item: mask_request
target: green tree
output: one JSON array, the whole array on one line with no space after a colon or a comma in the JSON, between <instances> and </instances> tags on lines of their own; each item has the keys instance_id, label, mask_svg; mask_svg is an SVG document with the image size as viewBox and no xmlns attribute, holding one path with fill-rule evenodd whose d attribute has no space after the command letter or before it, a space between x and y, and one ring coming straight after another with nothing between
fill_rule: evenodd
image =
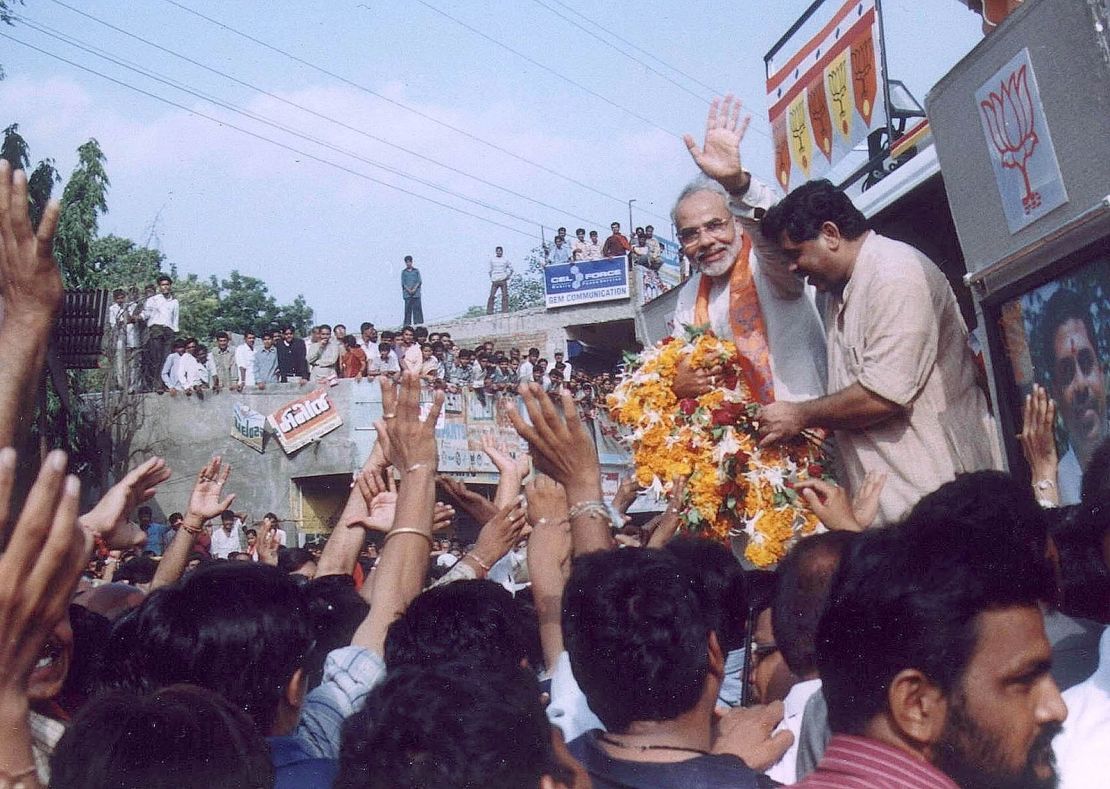
<instances>
[{"instance_id":1,"label":"green tree","mask_svg":"<svg viewBox=\"0 0 1110 789\"><path fill-rule=\"evenodd\" d=\"M162 273L165 256L158 250L139 246L132 240L112 235L94 239L90 245L88 263L90 286L99 288L128 290L134 287L142 294L145 285L154 283L157 277Z\"/></svg>"},{"instance_id":2,"label":"green tree","mask_svg":"<svg viewBox=\"0 0 1110 789\"><path fill-rule=\"evenodd\" d=\"M99 216L107 212L106 196L110 183L104 165L105 157L97 141L92 138L78 148L79 161L63 191L61 217L55 239L55 256L61 268L64 282L67 287L76 289L95 287L99 272L90 267L90 250L97 235Z\"/></svg>"},{"instance_id":3,"label":"green tree","mask_svg":"<svg viewBox=\"0 0 1110 789\"><path fill-rule=\"evenodd\" d=\"M37 227L46 205L52 195L53 187L61 181L52 158L41 159L28 178L28 192L32 224ZM0 145L0 158L6 159L14 169L28 170L31 161L29 145L19 133L17 123L13 123L3 131L3 141Z\"/></svg>"},{"instance_id":4,"label":"green tree","mask_svg":"<svg viewBox=\"0 0 1110 789\"><path fill-rule=\"evenodd\" d=\"M219 308L219 285L214 275L204 281L195 274L189 274L185 279L179 279L174 275L174 294L180 303L180 335L205 339L210 337L218 330L215 317Z\"/></svg>"},{"instance_id":5,"label":"green tree","mask_svg":"<svg viewBox=\"0 0 1110 789\"><path fill-rule=\"evenodd\" d=\"M545 260L543 247L534 247L525 258L525 268L523 272L514 273L510 279L508 286L510 311L515 311L544 305L544 286L543 271Z\"/></svg>"},{"instance_id":6,"label":"green tree","mask_svg":"<svg viewBox=\"0 0 1110 789\"><path fill-rule=\"evenodd\" d=\"M182 281L175 278L174 292L181 304L181 333L202 339L211 338L219 330L241 333L248 329L260 332L266 329L291 324L300 335L306 333L312 320L313 312L302 295L298 295L290 305L278 305L265 282L234 270L226 279L219 281L214 275L204 281L192 273Z\"/></svg>"}]
</instances>

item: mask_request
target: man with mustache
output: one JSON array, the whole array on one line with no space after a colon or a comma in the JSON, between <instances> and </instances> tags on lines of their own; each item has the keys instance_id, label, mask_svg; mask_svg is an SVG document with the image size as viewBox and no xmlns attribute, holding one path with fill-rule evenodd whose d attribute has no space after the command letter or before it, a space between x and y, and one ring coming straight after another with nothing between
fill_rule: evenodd
<instances>
[{"instance_id":1,"label":"man with mustache","mask_svg":"<svg viewBox=\"0 0 1110 789\"><path fill-rule=\"evenodd\" d=\"M803 399L776 392L774 402L763 406L759 415L765 444L794 436L809 428L834 430L850 491L858 491L868 470L888 474L879 499L878 524L893 524L926 494L961 473L1000 467L994 426L968 344L968 332L954 294L944 273L922 251L869 230L866 219L846 194L826 180L805 183L766 213L759 230L767 240L778 242L789 256L789 268L829 296L824 310L829 395Z\"/></svg>"},{"instance_id":2,"label":"man with mustache","mask_svg":"<svg viewBox=\"0 0 1110 789\"><path fill-rule=\"evenodd\" d=\"M816 770L796 785L810 789L841 787L911 787L926 789L1050 789L1056 786L1052 742L1068 712L1051 672L1053 654L1046 635L1040 602L1051 595L1051 575L1042 557L1031 551L1028 532L999 523L995 496L957 481L924 498L902 524L857 535L837 570L817 633L816 660L833 735Z\"/></svg>"},{"instance_id":3,"label":"man with mustache","mask_svg":"<svg viewBox=\"0 0 1110 789\"><path fill-rule=\"evenodd\" d=\"M682 250L697 271L678 294L673 333L682 337L684 325L705 326L736 344L746 382L757 402L766 404L778 399L809 399L825 394L825 343L813 291L789 271L786 259L777 244L766 241L757 230L759 221L778 196L742 168L739 149L749 118L740 119L741 104L730 95L710 106L704 145L699 148L690 134L685 136L686 145L704 176L683 189L671 214ZM692 369L684 362L678 368L674 389L679 398L698 397L721 383L718 369Z\"/></svg>"}]
</instances>

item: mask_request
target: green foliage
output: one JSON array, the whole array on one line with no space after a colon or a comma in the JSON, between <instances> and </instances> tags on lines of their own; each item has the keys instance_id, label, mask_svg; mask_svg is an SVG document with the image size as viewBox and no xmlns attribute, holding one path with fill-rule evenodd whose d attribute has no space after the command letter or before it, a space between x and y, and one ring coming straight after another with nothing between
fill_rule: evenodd
<instances>
[{"instance_id":1,"label":"green foliage","mask_svg":"<svg viewBox=\"0 0 1110 789\"><path fill-rule=\"evenodd\" d=\"M98 231L99 216L107 211L106 195L110 184L104 165L105 156L95 138L78 147L79 161L63 191L62 202L62 213L55 239L54 250L67 288L95 288L98 272L89 267L90 250Z\"/></svg>"},{"instance_id":2,"label":"green foliage","mask_svg":"<svg viewBox=\"0 0 1110 789\"><path fill-rule=\"evenodd\" d=\"M163 254L157 250L139 246L129 239L111 235L94 239L90 245L87 266L90 287L110 289L119 288L130 291L133 287L142 295L144 286L154 283L157 276L161 273L165 259Z\"/></svg>"},{"instance_id":3,"label":"green foliage","mask_svg":"<svg viewBox=\"0 0 1110 789\"><path fill-rule=\"evenodd\" d=\"M508 283L510 311L515 311L544 305L544 283L543 279L544 257L542 247L534 247L525 259L525 268L523 272L514 273Z\"/></svg>"},{"instance_id":4,"label":"green foliage","mask_svg":"<svg viewBox=\"0 0 1110 789\"><path fill-rule=\"evenodd\" d=\"M40 161L28 178L29 209L33 226L37 226L47 203L51 196L54 185L60 182L60 177L56 171L53 159L47 158ZM14 169L28 170L31 161L29 147L25 140L18 132L18 124L14 123L3 130L4 139L0 147L0 158L6 159Z\"/></svg>"},{"instance_id":5,"label":"green foliage","mask_svg":"<svg viewBox=\"0 0 1110 789\"><path fill-rule=\"evenodd\" d=\"M487 314L486 307L481 305L473 305L466 310L462 317L466 318L483 316Z\"/></svg>"},{"instance_id":6,"label":"green foliage","mask_svg":"<svg viewBox=\"0 0 1110 789\"><path fill-rule=\"evenodd\" d=\"M300 294L288 305L278 305L262 280L233 271L228 278L219 282L215 276L202 280L193 274L174 283L174 293L181 303L181 334L202 339L211 338L219 330L243 333L247 328L259 333L266 329L279 327L287 323L292 324L299 335L307 333L314 313Z\"/></svg>"}]
</instances>

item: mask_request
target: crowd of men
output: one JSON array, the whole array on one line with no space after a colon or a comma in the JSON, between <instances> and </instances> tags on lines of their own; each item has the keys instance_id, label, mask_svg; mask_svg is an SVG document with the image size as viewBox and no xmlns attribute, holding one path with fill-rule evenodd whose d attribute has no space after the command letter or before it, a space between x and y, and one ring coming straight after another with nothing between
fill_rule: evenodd
<instances>
[{"instance_id":1,"label":"crowd of men","mask_svg":"<svg viewBox=\"0 0 1110 789\"><path fill-rule=\"evenodd\" d=\"M367 376L371 354L396 369L377 371L384 409L374 448L352 483L337 525L317 552L288 545L272 513L256 522L232 509L240 476L217 456L197 472L189 495L159 489L172 473L161 459L149 457L87 508L61 450L33 462L22 400L38 379L63 287L50 247L60 208L49 205L35 233L27 216L27 178L0 162L0 462L0 787L492 787L852 787L966 789L1103 786L1110 707L1110 441L1085 454L1079 504L1054 507L1058 466L1048 394L1036 390L1026 404L1022 443L1036 479L992 470L977 417L984 402L965 389L962 323L938 290L934 311L909 309L907 284L881 277L882 259L902 272L933 264L873 234L821 184L785 199L753 234L751 205L766 196L739 165L737 111L726 104L713 104L704 147L686 141L696 163L714 181L684 190L674 209L679 238L697 270L677 308L735 338L760 409L766 444L808 429L835 431L848 474L844 488L818 479L797 486L826 528L800 541L773 572L747 571L723 545L679 536L680 479L666 508L646 522L624 520L636 486L627 482L612 502L604 501L597 451L566 381L577 376L561 358L546 368L531 348L508 378L523 406L507 412L530 454L515 460L492 444L484 448L500 475L492 496L438 473L435 425L449 387L489 385L504 356L483 345L484 359L408 328L388 340L367 323L356 338L322 326L306 341L262 343L280 375L323 381L347 370ZM968 410L936 458L912 453L939 428L927 416L945 405ZM824 333L795 272L828 292L846 338ZM675 395L697 396L713 387L716 371L686 366L677 375ZM451 543L455 506L482 525L472 543ZM258 366L238 365L236 387L265 385ZM141 506L156 497L161 508L179 510L162 529ZM200 360L167 331L158 331L169 355ZM420 392L430 374L440 384L425 415ZM818 346L829 354L828 380L809 358ZM914 372L906 379L873 371L875 362ZM948 358L915 350L951 342ZM239 362L239 351L217 336L218 350ZM902 294L895 305L875 304L884 292ZM890 323L887 306L903 309L901 323ZM922 334L931 317L951 324Z\"/></svg>"}]
</instances>

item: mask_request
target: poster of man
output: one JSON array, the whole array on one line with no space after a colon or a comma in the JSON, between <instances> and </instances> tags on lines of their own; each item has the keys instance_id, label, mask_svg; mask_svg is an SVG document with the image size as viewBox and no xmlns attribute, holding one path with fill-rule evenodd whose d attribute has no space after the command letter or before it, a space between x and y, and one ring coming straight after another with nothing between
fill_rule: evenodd
<instances>
[{"instance_id":1,"label":"poster of man","mask_svg":"<svg viewBox=\"0 0 1110 789\"><path fill-rule=\"evenodd\" d=\"M1110 258L1101 257L1006 304L1003 309L1002 328L1019 395L1029 394L1034 383L1044 386L1056 407L1057 420L1058 476L1057 481L1060 505L1079 503L1082 475L1093 452L1109 434L1107 399L1110 349Z\"/></svg>"}]
</instances>

